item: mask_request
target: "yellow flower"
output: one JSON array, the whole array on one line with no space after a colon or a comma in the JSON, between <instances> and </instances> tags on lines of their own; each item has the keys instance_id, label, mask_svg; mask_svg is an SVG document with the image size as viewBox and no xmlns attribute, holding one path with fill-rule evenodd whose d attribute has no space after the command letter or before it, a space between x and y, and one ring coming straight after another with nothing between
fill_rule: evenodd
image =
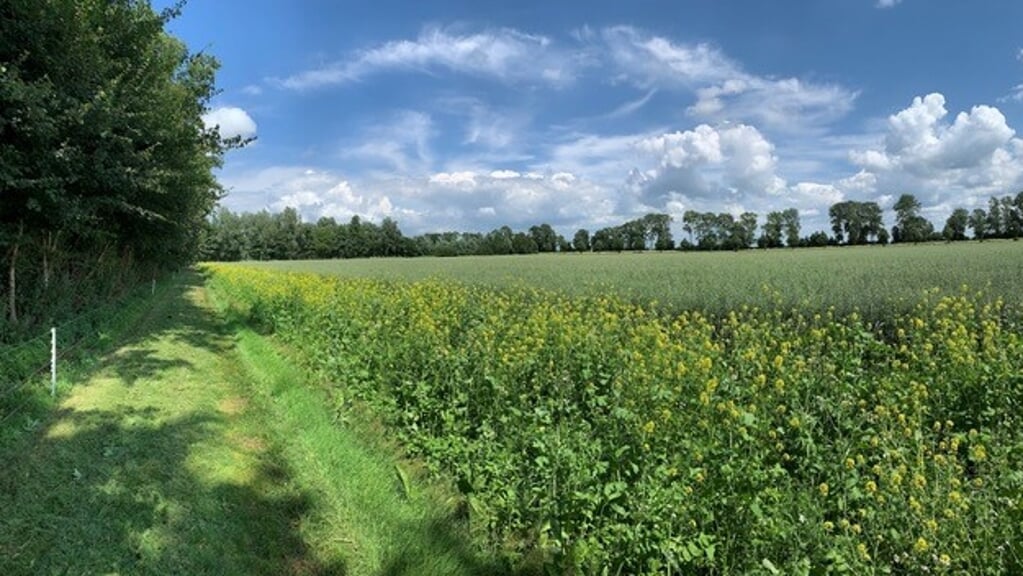
<instances>
[{"instance_id":1,"label":"yellow flower","mask_svg":"<svg viewBox=\"0 0 1023 576\"><path fill-rule=\"evenodd\" d=\"M868 492L872 494L876 492L877 490L877 485L875 481L871 480L870 480L866 482L865 488Z\"/></svg>"},{"instance_id":2,"label":"yellow flower","mask_svg":"<svg viewBox=\"0 0 1023 576\"><path fill-rule=\"evenodd\" d=\"M818 487L819 493L820 493L822 497L827 497L829 493L829 485L826 483L821 483Z\"/></svg>"},{"instance_id":3,"label":"yellow flower","mask_svg":"<svg viewBox=\"0 0 1023 576\"><path fill-rule=\"evenodd\" d=\"M927 551L930 547L928 541L922 537L919 537L914 544L913 550L918 553L923 553Z\"/></svg>"}]
</instances>

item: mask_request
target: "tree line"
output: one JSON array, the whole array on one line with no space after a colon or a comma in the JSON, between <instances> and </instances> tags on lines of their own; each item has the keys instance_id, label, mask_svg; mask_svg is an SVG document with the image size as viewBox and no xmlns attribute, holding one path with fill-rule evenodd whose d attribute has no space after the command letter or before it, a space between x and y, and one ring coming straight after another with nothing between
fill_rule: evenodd
<instances>
[{"instance_id":1,"label":"tree line","mask_svg":"<svg viewBox=\"0 0 1023 576\"><path fill-rule=\"evenodd\" d=\"M176 267L194 260L199 246L199 233L223 192L212 173L227 149L243 144L240 139L222 139L216 129L206 129L202 119L215 92L216 59L204 53L190 53L182 42L165 32L165 25L180 13L180 4L156 14L147 2L128 0L6 0L0 4L0 257L3 271L0 342L58 314L85 308L157 270Z\"/></svg>"},{"instance_id":2,"label":"tree line","mask_svg":"<svg viewBox=\"0 0 1023 576\"><path fill-rule=\"evenodd\" d=\"M545 222L517 232L506 225L488 232L437 232L406 238L395 221L387 217L378 225L353 216L346 224L325 216L314 223L302 222L298 212L290 207L279 213L262 212L236 214L222 207L207 223L202 250L203 258L217 261L331 258L492 255L567 252L610 252L659 250L742 250L752 248L802 247L966 240L969 229L974 239L1017 238L1023 233L1023 191L1014 197L991 198L988 211L979 208L969 212L961 208L954 210L939 233L921 213L921 203L911 194L903 194L894 205L895 226L885 229L882 209L876 202L842 201L828 208L832 235L820 230L802 237L799 212L794 208L769 212L761 225L758 214L751 212L740 214L688 211L683 214L682 228L687 237L676 243L671 230L672 216L657 212L591 233L586 229L578 229L569 240Z\"/></svg>"}]
</instances>

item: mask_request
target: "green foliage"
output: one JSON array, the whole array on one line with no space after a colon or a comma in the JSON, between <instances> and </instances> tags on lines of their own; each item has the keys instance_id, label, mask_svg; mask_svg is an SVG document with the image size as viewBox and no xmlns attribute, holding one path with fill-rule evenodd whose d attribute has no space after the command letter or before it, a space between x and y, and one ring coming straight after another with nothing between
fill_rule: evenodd
<instances>
[{"instance_id":1,"label":"green foliage","mask_svg":"<svg viewBox=\"0 0 1023 576\"><path fill-rule=\"evenodd\" d=\"M37 285L89 283L88 261L105 268L104 260L118 260L127 280L138 271L179 266L195 257L200 229L222 191L212 175L226 149L241 144L204 127L202 117L213 94L216 60L204 54L189 54L184 45L164 32L164 26L175 11L156 15L148 3L123 0L12 0L0 6L0 185L4 190L0 208L0 248L6 273L3 292L9 326L0 331L13 330L49 313L44 304L18 290Z\"/></svg>"},{"instance_id":2,"label":"green foliage","mask_svg":"<svg viewBox=\"0 0 1023 576\"><path fill-rule=\"evenodd\" d=\"M306 354L307 361L342 391L372 404L398 430L406 445L436 468L456 477L469 502L471 524L478 535L564 573L946 573L997 574L1023 571L1023 421L1023 342L1018 304L961 289L919 294L909 311L886 317L890 331L878 332L858 314L840 315L743 306L714 317L629 304L609 295L569 298L526 287L497 291L442 282L405 283L264 272L249 267L211 267L215 289L251 313L254 319Z\"/></svg>"},{"instance_id":3,"label":"green foliage","mask_svg":"<svg viewBox=\"0 0 1023 576\"><path fill-rule=\"evenodd\" d=\"M887 232L884 228L881 209L876 202L843 201L832 205L829 210L829 216L836 241L840 243L844 242L851 245L867 244L871 239L877 239L882 235L887 238Z\"/></svg>"}]
</instances>

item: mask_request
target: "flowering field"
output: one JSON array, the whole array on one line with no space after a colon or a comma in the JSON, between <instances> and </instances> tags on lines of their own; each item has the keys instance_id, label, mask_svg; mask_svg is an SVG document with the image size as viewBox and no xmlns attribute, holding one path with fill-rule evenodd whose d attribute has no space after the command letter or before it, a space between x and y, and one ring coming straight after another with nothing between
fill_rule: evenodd
<instances>
[{"instance_id":1,"label":"flowering field","mask_svg":"<svg viewBox=\"0 0 1023 576\"><path fill-rule=\"evenodd\" d=\"M1023 572L1023 339L1018 304L967 290L922 292L908 311L889 318L883 335L856 314L741 307L715 315L635 305L610 296L569 296L527 288L497 290L446 281L401 282L266 271L240 265L207 265L211 290L303 354L308 366L331 383L339 412L356 400L370 405L429 466L455 478L466 497L471 527L482 541L560 573L1002 574Z\"/></svg>"},{"instance_id":2,"label":"flowering field","mask_svg":"<svg viewBox=\"0 0 1023 576\"><path fill-rule=\"evenodd\" d=\"M931 287L953 292L965 284L993 296L1019 300L1023 281L1023 242L999 241L836 247L805 249L750 250L735 252L667 252L583 254L540 254L527 256L434 258L374 258L341 260L254 262L250 265L266 269L316 273L351 278L360 277L412 281L441 279L500 289L521 283L574 296L588 296L613 293L630 302L644 304L655 301L670 310L697 310L720 316L745 304L781 306L807 312L824 312L830 308L843 315L856 310L868 320L886 320L894 314L910 312L923 289Z\"/></svg>"}]
</instances>

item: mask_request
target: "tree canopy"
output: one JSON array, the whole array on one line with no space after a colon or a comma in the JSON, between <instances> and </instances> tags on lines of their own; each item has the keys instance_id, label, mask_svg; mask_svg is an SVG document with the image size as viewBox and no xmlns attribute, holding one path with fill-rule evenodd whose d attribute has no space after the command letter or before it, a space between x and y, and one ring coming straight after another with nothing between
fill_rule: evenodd
<instances>
[{"instance_id":1,"label":"tree canopy","mask_svg":"<svg viewBox=\"0 0 1023 576\"><path fill-rule=\"evenodd\" d=\"M238 139L226 140L202 123L215 91L214 78L219 63L210 55L190 53L182 42L165 33L165 24L179 13L180 5L158 14L145 2L129 0L7 0L0 5L0 248L5 264L6 315L9 322L17 323L19 308L33 305L33 295L17 289L44 278L47 288L52 278L80 282L86 269L116 260L122 272L178 266L196 257L200 231L222 192L213 174L227 148L242 144Z\"/></svg>"}]
</instances>

